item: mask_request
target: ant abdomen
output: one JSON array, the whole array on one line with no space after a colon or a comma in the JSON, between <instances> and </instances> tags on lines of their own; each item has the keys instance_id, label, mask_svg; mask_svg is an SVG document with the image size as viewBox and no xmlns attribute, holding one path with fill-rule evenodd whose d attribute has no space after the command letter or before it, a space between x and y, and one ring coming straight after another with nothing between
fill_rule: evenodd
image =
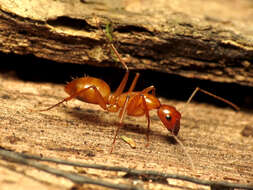
<instances>
[{"instance_id":1,"label":"ant abdomen","mask_svg":"<svg viewBox=\"0 0 253 190\"><path fill-rule=\"evenodd\" d=\"M83 78L79 78L75 79L66 85L64 90L71 96L78 93L78 95L76 98L80 100L88 103L99 104L98 100L99 100L98 96L103 96L101 97L105 100L107 100L111 92L109 85L104 81L98 78L90 77L81 77Z\"/></svg>"}]
</instances>

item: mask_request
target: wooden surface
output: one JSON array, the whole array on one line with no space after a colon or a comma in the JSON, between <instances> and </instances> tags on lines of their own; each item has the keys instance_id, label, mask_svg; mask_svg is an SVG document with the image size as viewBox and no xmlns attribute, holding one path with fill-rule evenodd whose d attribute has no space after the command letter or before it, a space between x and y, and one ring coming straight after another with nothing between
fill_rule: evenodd
<instances>
[{"instance_id":1,"label":"wooden surface","mask_svg":"<svg viewBox=\"0 0 253 190\"><path fill-rule=\"evenodd\" d=\"M253 86L252 64L253 56L253 18L253 2L249 0L204 1L196 0L190 2L185 0L179 1L175 0L161 1L146 0L102 1L92 1L66 0L62 1L40 0L33 1L25 0L16 0L12 1L0 0L0 38L1 42L0 51L6 53L27 54L60 62L97 65L98 66L116 66L110 55L110 50L105 48L106 40L101 30L97 25L97 20L103 29L110 20L115 26L114 38L118 43L117 47L131 68L140 69L149 69L194 78Z\"/></svg>"},{"instance_id":2,"label":"wooden surface","mask_svg":"<svg viewBox=\"0 0 253 190\"><path fill-rule=\"evenodd\" d=\"M131 69L149 69L194 78L253 86L252 72L253 48L253 28L252 1L247 0L219 1L177 1L173 0L163 1L143 1L139 0L117 1L70 1L66 0L52 1L47 0L39 1L18 0L10 1L0 0L0 44L1 58L8 57L8 61L2 61L0 67L13 67L7 72L0 72L0 146L14 151L76 161L159 171L185 175L208 180L225 181L235 183L253 184L253 145L252 130L253 122L252 111L244 110L236 112L229 108L218 108L211 105L192 102L183 112L179 137L185 146L195 165L195 170L192 170L191 165L182 148L172 140L169 133L156 116L156 111L151 113L151 125L150 146L146 148L146 118L126 117L124 126L119 133L131 138L138 144L135 150L119 138L113 154L109 154L114 132L118 119L117 114L107 113L97 106L75 100L46 112L31 112L30 109L42 109L54 104L66 97L62 85L46 82L31 82L28 76L37 75L36 66L42 57L50 61L41 71L44 81L50 72L56 81L64 71L58 64L52 74L50 64L54 61L61 63L86 64L98 66L120 66L112 58L105 37L96 23L98 17L102 29L109 20L114 23L114 36L117 48ZM50 189L54 190L70 189L74 184L64 179L55 177L33 169L0 160L0 189ZM82 172L88 176L112 181L116 183L139 184L146 189L168 189L167 185L154 182L129 179L123 179L121 172L109 172L86 169ZM210 188L182 181L168 179L170 189L208 189ZM180 109L186 102L168 100L163 97L162 103L173 105ZM52 166L69 171L80 172L74 167L57 166L52 164ZM172 82L169 87L163 86L165 91L177 85ZM122 79L111 74L111 80L118 81ZM83 186L87 189L98 189L94 186ZM33 64L26 64L27 56ZM11 66L11 61L16 60L15 65ZM247 87L250 96L252 89ZM238 99L242 99L239 92ZM179 97L185 95L179 93Z\"/></svg>"},{"instance_id":3,"label":"wooden surface","mask_svg":"<svg viewBox=\"0 0 253 190\"><path fill-rule=\"evenodd\" d=\"M75 100L46 112L30 112L31 108L37 110L52 105L66 97L62 85L47 83L24 82L14 78L10 74L0 74L0 103L1 109L0 132L0 146L14 151L81 162L103 164L114 166L121 166L139 169L153 170L196 177L200 179L223 181L235 183L253 184L253 143L252 132L246 128L252 129L253 123L252 113L236 112L229 108L217 108L212 105L192 103L184 109L179 137L185 146L195 165L195 170L192 170L191 165L180 145L174 143L168 132L156 116L156 111L151 113L151 125L150 146L145 148L146 138L145 134L146 128L146 120L142 118L126 117L124 126L120 131L119 137L123 135L132 138L137 144L137 148L133 149L119 138L116 143L115 151L111 155L109 153L114 133L118 119L117 114L109 113L102 110L96 105L88 104ZM31 189L35 187L41 189L69 189L74 185L67 180L61 179L30 168L10 163L0 160L0 185L2 189ZM108 172L90 169L84 169L84 175L109 180L118 183L135 183L130 179L123 179L121 172ZM170 189L209 189L204 186L197 186L191 183L169 179ZM165 189L169 187L152 181L146 182L138 181L146 189ZM161 99L162 103L174 105L179 109L186 103ZM67 167L53 165L52 166L69 171L78 172L74 167ZM96 186L83 186L95 190Z\"/></svg>"}]
</instances>

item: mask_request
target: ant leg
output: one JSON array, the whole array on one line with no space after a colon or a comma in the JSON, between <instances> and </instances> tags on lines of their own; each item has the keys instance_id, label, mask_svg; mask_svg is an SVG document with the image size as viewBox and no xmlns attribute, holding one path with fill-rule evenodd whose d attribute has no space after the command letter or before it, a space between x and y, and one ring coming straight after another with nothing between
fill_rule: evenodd
<instances>
[{"instance_id":1,"label":"ant leg","mask_svg":"<svg viewBox=\"0 0 253 190\"><path fill-rule=\"evenodd\" d=\"M119 97L122 93L124 89L128 79L129 73L129 71L127 70L124 77L121 82L119 86L115 92L110 96L108 104L109 104L108 109L108 111L112 112L116 112L118 111L118 107L115 111L114 106L117 105L117 97ZM128 91L129 92L131 92L134 88L139 77L139 73L136 73L136 75Z\"/></svg>"},{"instance_id":2,"label":"ant leg","mask_svg":"<svg viewBox=\"0 0 253 190\"><path fill-rule=\"evenodd\" d=\"M152 84L152 86L148 87L143 90L142 89L142 93L149 93L151 91L153 96L155 96L155 88Z\"/></svg>"},{"instance_id":3,"label":"ant leg","mask_svg":"<svg viewBox=\"0 0 253 190\"><path fill-rule=\"evenodd\" d=\"M120 93L121 95L125 87L128 80L129 74L129 70L127 70L120 84L117 89L113 94L113 96L117 97L118 95L119 97Z\"/></svg>"},{"instance_id":4,"label":"ant leg","mask_svg":"<svg viewBox=\"0 0 253 190\"><path fill-rule=\"evenodd\" d=\"M119 60L126 70L127 72L128 70L128 68L126 64L123 60L115 47L111 42L110 44L109 44L111 48L118 58Z\"/></svg>"},{"instance_id":5,"label":"ant leg","mask_svg":"<svg viewBox=\"0 0 253 190\"><path fill-rule=\"evenodd\" d=\"M121 110L119 115L120 119L117 129L116 129L112 145L110 152L111 154L113 150L115 145L116 139L117 136L120 128L122 127L123 123L123 119L126 112L127 105L130 97L128 96L127 95L125 102L124 101L124 105L122 109L123 110Z\"/></svg>"},{"instance_id":6,"label":"ant leg","mask_svg":"<svg viewBox=\"0 0 253 190\"><path fill-rule=\"evenodd\" d=\"M196 87L196 88L191 95L187 101L185 105L186 106L189 104L198 91L202 92L203 93L213 97L217 99L226 103L232 107L236 110L239 111L240 109L238 106L231 102L221 97L209 92L198 87Z\"/></svg>"},{"instance_id":7,"label":"ant leg","mask_svg":"<svg viewBox=\"0 0 253 190\"><path fill-rule=\"evenodd\" d=\"M101 28L99 24L99 21L97 20L97 17L96 17L96 24L98 28L103 32L104 34L109 39L110 43L109 43L110 48L113 50L113 51L116 55L118 57L119 60L126 70L128 71L128 68L125 62L123 60L118 52L113 43L112 43L113 39L112 39L112 34L111 34L113 30L113 28L108 25L106 26L106 28L107 28L107 26L108 26L108 31L107 31L107 29L106 29L106 33ZM108 32L108 34L106 34Z\"/></svg>"},{"instance_id":8,"label":"ant leg","mask_svg":"<svg viewBox=\"0 0 253 190\"><path fill-rule=\"evenodd\" d=\"M144 112L147 119L147 131L146 135L147 137L147 141L146 148L149 144L149 140L150 124L150 119L149 112L145 98L143 93L141 92L139 93L133 97L132 96L131 103L130 101L127 108L128 113L130 113L130 114L135 112L136 108L138 108L142 104L144 108ZM140 103L140 99L141 97L141 101Z\"/></svg>"},{"instance_id":9,"label":"ant leg","mask_svg":"<svg viewBox=\"0 0 253 190\"><path fill-rule=\"evenodd\" d=\"M150 120L149 111L147 107L146 101L143 94L139 95L142 97L142 102L144 106L144 109L145 113L148 123L146 137L147 135L147 142L146 147L149 146L149 139L150 125Z\"/></svg>"},{"instance_id":10,"label":"ant leg","mask_svg":"<svg viewBox=\"0 0 253 190\"><path fill-rule=\"evenodd\" d=\"M131 85L128 91L128 92L132 92L133 91L135 87L137 82L140 75L139 73L136 73L134 80L133 80Z\"/></svg>"},{"instance_id":11,"label":"ant leg","mask_svg":"<svg viewBox=\"0 0 253 190\"><path fill-rule=\"evenodd\" d=\"M113 96L116 97L123 93L125 87L128 80L129 75L129 71L127 70L120 84L115 92L114 92ZM136 73L135 77L128 91L128 92L132 92L135 87L138 80L140 74L138 73Z\"/></svg>"},{"instance_id":12,"label":"ant leg","mask_svg":"<svg viewBox=\"0 0 253 190\"><path fill-rule=\"evenodd\" d=\"M96 18L96 23L97 27L103 31L104 35L108 37L110 42L109 45L111 49L115 54L119 60L121 64L122 64L126 71L126 72L120 84L115 92L114 92L112 97L117 97L121 94L122 94L123 91L127 82L129 74L129 70L127 65L121 57L117 50L112 42L112 36L111 32L113 32L109 29L113 29L108 25L108 35L106 35L104 31L101 28ZM112 102L110 103L115 103L115 98L112 98Z\"/></svg>"},{"instance_id":13,"label":"ant leg","mask_svg":"<svg viewBox=\"0 0 253 190\"><path fill-rule=\"evenodd\" d=\"M118 96L121 94L122 94L123 91L127 82L129 74L129 70L126 64L123 60L115 47L111 42L110 45L111 48L114 52L118 58L120 62L124 67L126 70L126 72L120 84L117 89L114 93L113 95L117 97Z\"/></svg>"},{"instance_id":14,"label":"ant leg","mask_svg":"<svg viewBox=\"0 0 253 190\"><path fill-rule=\"evenodd\" d=\"M86 91L92 88L93 90L94 88L96 99L97 97L98 103L102 108L106 110L106 103L100 92L99 92L95 86L91 86L89 87L84 89L80 91L75 93L69 97L68 97L64 99L58 103L52 106L51 106L48 108L40 110L38 111L47 111L61 104L77 97Z\"/></svg>"},{"instance_id":15,"label":"ant leg","mask_svg":"<svg viewBox=\"0 0 253 190\"><path fill-rule=\"evenodd\" d=\"M120 118L119 125L117 128L112 145L112 147L110 152L111 154L113 150L115 145L117 135L120 128L122 127L123 123L123 119L126 112L126 110L128 103L130 97L128 96L127 96L125 101L124 104L123 108L120 110L119 117ZM126 74L129 74L128 69L127 71L124 78L123 79L120 85L114 94L115 97L119 96L123 91L126 84L127 80L126 78L125 80ZM135 87L140 74L138 73L136 73L135 77L128 91L128 92L132 92ZM122 87L123 85L124 87ZM128 78L128 75L127 76ZM120 89L122 90L119 90Z\"/></svg>"}]
</instances>

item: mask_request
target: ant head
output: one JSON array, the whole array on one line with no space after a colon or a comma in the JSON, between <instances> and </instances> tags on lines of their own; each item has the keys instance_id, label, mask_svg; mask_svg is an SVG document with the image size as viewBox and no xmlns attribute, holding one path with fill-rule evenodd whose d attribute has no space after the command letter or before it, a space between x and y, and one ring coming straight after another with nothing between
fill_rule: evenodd
<instances>
[{"instance_id":1,"label":"ant head","mask_svg":"<svg viewBox=\"0 0 253 190\"><path fill-rule=\"evenodd\" d=\"M164 125L172 134L177 135L179 131L180 127L180 123L181 115L173 106L165 105L161 105L157 112L160 119Z\"/></svg>"}]
</instances>

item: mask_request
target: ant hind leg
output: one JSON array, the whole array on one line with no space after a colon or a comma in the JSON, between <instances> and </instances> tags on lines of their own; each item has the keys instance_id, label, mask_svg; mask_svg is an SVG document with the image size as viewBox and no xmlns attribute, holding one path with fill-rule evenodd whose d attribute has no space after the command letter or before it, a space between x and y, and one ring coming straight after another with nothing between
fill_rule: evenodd
<instances>
[{"instance_id":1,"label":"ant hind leg","mask_svg":"<svg viewBox=\"0 0 253 190\"><path fill-rule=\"evenodd\" d=\"M63 103L71 100L79 96L86 91L92 88L93 90L94 88L95 93L95 97L97 100L99 105L105 110L107 109L106 107L106 103L100 92L99 92L95 86L89 86L89 87L79 91L80 92L77 92L66 98L56 104L49 107L49 108L38 110L39 111L46 111L50 110L55 107Z\"/></svg>"}]
</instances>

